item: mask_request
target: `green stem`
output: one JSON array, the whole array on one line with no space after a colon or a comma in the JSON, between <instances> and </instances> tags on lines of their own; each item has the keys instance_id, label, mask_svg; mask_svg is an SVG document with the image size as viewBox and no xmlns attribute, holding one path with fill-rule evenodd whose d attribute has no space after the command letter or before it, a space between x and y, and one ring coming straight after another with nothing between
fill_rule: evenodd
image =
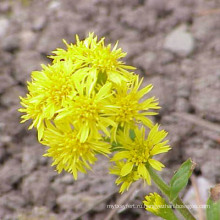
<instances>
[{"instance_id":1,"label":"green stem","mask_svg":"<svg viewBox=\"0 0 220 220\"><path fill-rule=\"evenodd\" d=\"M150 175L154 182L160 190L169 200L170 202L170 188L158 174L149 166L147 168L150 174ZM175 207L182 215L186 220L196 220L189 210L186 207L182 201L178 196L172 203Z\"/></svg>"},{"instance_id":2,"label":"green stem","mask_svg":"<svg viewBox=\"0 0 220 220\"><path fill-rule=\"evenodd\" d=\"M163 217L161 214L160 218L161 217L166 220L178 220L177 216L175 215L174 210L170 207L168 208L166 209L168 210L162 209L164 210L160 212L163 212Z\"/></svg>"},{"instance_id":3,"label":"green stem","mask_svg":"<svg viewBox=\"0 0 220 220\"><path fill-rule=\"evenodd\" d=\"M177 199L173 201L173 205L174 204L176 209L180 212L185 219L190 220L196 220L195 218L187 208L180 198L178 196Z\"/></svg>"}]
</instances>

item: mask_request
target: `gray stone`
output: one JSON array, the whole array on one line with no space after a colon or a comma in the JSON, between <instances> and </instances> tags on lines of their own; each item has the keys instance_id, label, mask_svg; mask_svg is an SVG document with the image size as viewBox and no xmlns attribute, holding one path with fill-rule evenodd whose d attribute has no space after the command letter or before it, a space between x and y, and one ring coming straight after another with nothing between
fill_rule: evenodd
<instances>
[{"instance_id":1,"label":"gray stone","mask_svg":"<svg viewBox=\"0 0 220 220\"><path fill-rule=\"evenodd\" d=\"M182 6L180 7L178 7L178 9L174 11L173 17L176 22L178 23L182 23L191 21L191 20L193 17L193 10L191 8Z\"/></svg>"},{"instance_id":2,"label":"gray stone","mask_svg":"<svg viewBox=\"0 0 220 220\"><path fill-rule=\"evenodd\" d=\"M80 181L77 179L77 182L76 180L73 186L71 186L71 185L67 187L67 192L72 193L83 191L85 191L89 189L90 185L90 184L89 182L84 180Z\"/></svg>"},{"instance_id":3,"label":"gray stone","mask_svg":"<svg viewBox=\"0 0 220 220\"><path fill-rule=\"evenodd\" d=\"M168 51L162 51L158 54L157 55L157 60L156 58L157 66L160 66L157 64L165 65L170 63L174 61L174 57L173 53L172 53Z\"/></svg>"},{"instance_id":4,"label":"gray stone","mask_svg":"<svg viewBox=\"0 0 220 220\"><path fill-rule=\"evenodd\" d=\"M97 194L98 195L105 195L109 194L115 190L116 189L115 180L113 175L109 175L107 173L104 177L104 174L101 178L101 175L99 178L93 179L90 181L91 186L95 187L94 188L93 193ZM108 169L107 167L106 170Z\"/></svg>"},{"instance_id":5,"label":"gray stone","mask_svg":"<svg viewBox=\"0 0 220 220\"><path fill-rule=\"evenodd\" d=\"M192 32L196 39L200 40L203 45L207 44L211 42L210 39L214 40L216 37L214 36L218 36L219 32L219 16L217 14L214 16L195 16L193 20L192 28ZM218 32L215 31L217 31L218 29Z\"/></svg>"},{"instance_id":6,"label":"gray stone","mask_svg":"<svg viewBox=\"0 0 220 220\"><path fill-rule=\"evenodd\" d=\"M50 190L49 178L46 173L39 170L34 172L33 172L25 178L23 179L22 188L22 194L28 202L32 202L36 205L40 206L46 203L50 198L52 192L51 188Z\"/></svg>"},{"instance_id":7,"label":"gray stone","mask_svg":"<svg viewBox=\"0 0 220 220\"><path fill-rule=\"evenodd\" d=\"M32 25L32 29L35 31L40 31L45 27L46 23L46 17L44 16L39 16L41 17L37 17L34 21Z\"/></svg>"},{"instance_id":8,"label":"gray stone","mask_svg":"<svg viewBox=\"0 0 220 220\"><path fill-rule=\"evenodd\" d=\"M96 202L100 199L102 198L102 196L92 195L90 193L90 195L84 192L73 195L69 194L65 194L61 195L57 198L56 202L62 210L73 210L77 212L80 212L90 207Z\"/></svg>"},{"instance_id":9,"label":"gray stone","mask_svg":"<svg viewBox=\"0 0 220 220\"><path fill-rule=\"evenodd\" d=\"M159 14L165 10L166 10L166 2L163 0L149 0L146 2L146 6L151 10L154 10Z\"/></svg>"},{"instance_id":10,"label":"gray stone","mask_svg":"<svg viewBox=\"0 0 220 220\"><path fill-rule=\"evenodd\" d=\"M180 65L181 66L178 66L180 72L185 76L187 77L183 80L186 81L188 85L190 85L191 88L192 81L192 77L196 74L198 65L197 66L197 62L196 62L192 59L186 58L188 59L183 59ZM182 81L181 79L180 84Z\"/></svg>"},{"instance_id":11,"label":"gray stone","mask_svg":"<svg viewBox=\"0 0 220 220\"><path fill-rule=\"evenodd\" d=\"M43 206L39 207L36 206L31 209L29 207L28 211L23 211L19 214L17 214L15 218L10 218L9 220L15 219L29 220L57 220L61 218L58 218L56 214L52 213L51 212L48 207Z\"/></svg>"},{"instance_id":12,"label":"gray stone","mask_svg":"<svg viewBox=\"0 0 220 220\"><path fill-rule=\"evenodd\" d=\"M21 113L18 112L18 106L14 105L16 106L9 106L11 107L7 109L7 111L0 112L0 120L2 124L3 127L4 125L3 134L7 136L12 136L17 134L23 130L26 125L20 123L21 118L20 120ZM18 147L13 147L9 150L15 151L19 149L20 150ZM12 142L11 144L13 144Z\"/></svg>"},{"instance_id":13,"label":"gray stone","mask_svg":"<svg viewBox=\"0 0 220 220\"><path fill-rule=\"evenodd\" d=\"M19 105L20 101L19 96L23 96L25 95L24 88L20 86L14 86L7 88L4 93L1 97L0 100L3 105L7 107L9 107L13 105Z\"/></svg>"},{"instance_id":14,"label":"gray stone","mask_svg":"<svg viewBox=\"0 0 220 220\"><path fill-rule=\"evenodd\" d=\"M62 194L64 195L60 195L57 199L56 202L60 207L63 210L73 210L75 205L77 204L75 203L79 203L79 198L78 196L74 196L69 194Z\"/></svg>"},{"instance_id":15,"label":"gray stone","mask_svg":"<svg viewBox=\"0 0 220 220\"><path fill-rule=\"evenodd\" d=\"M155 64L156 58L156 54L152 52L148 51L150 52L146 52L142 54L141 55L136 57L133 62L134 62L134 66L139 67L137 68L141 68L145 71L149 71L154 64Z\"/></svg>"},{"instance_id":16,"label":"gray stone","mask_svg":"<svg viewBox=\"0 0 220 220\"><path fill-rule=\"evenodd\" d=\"M208 49L210 50L214 50L216 53L216 55L220 56L220 39L218 38L216 39L214 39L211 41Z\"/></svg>"},{"instance_id":17,"label":"gray stone","mask_svg":"<svg viewBox=\"0 0 220 220\"><path fill-rule=\"evenodd\" d=\"M214 183L216 182L218 183L220 179L220 173L219 175L220 165L220 160L219 162L220 155L220 151L215 149L213 149L209 150L208 155L206 154L203 155L209 159L205 162L203 160L203 163L201 165L201 170L203 175L207 178Z\"/></svg>"},{"instance_id":18,"label":"gray stone","mask_svg":"<svg viewBox=\"0 0 220 220\"><path fill-rule=\"evenodd\" d=\"M176 100L175 107L176 111L179 112L188 112L190 110L190 106L189 101L184 98L179 98Z\"/></svg>"},{"instance_id":19,"label":"gray stone","mask_svg":"<svg viewBox=\"0 0 220 220\"><path fill-rule=\"evenodd\" d=\"M143 43L141 42L135 42L131 40L123 39L119 42L119 47L122 48L122 51L127 53L126 58L127 59L131 58L131 56L138 56L142 50L143 48Z\"/></svg>"},{"instance_id":20,"label":"gray stone","mask_svg":"<svg viewBox=\"0 0 220 220\"><path fill-rule=\"evenodd\" d=\"M145 78L146 79L143 83L143 86L145 86L149 84L151 84L154 86L153 90L149 93L149 97L155 96L158 100L159 98L159 105L161 106L160 113L161 114L162 114L168 110L172 110L174 109L175 97L174 95L169 95L171 94L175 94L175 85L174 87L175 82L168 79L164 77L164 78L157 76L150 78L149 79Z\"/></svg>"},{"instance_id":21,"label":"gray stone","mask_svg":"<svg viewBox=\"0 0 220 220\"><path fill-rule=\"evenodd\" d=\"M59 9L61 4L61 3L55 0L53 0L53 2L52 0L48 6L48 10L53 11L55 11Z\"/></svg>"},{"instance_id":22,"label":"gray stone","mask_svg":"<svg viewBox=\"0 0 220 220\"><path fill-rule=\"evenodd\" d=\"M14 53L13 52L19 49L20 45L20 40L18 35L16 34L12 34L10 35L9 35L5 37L3 42L2 43L2 49L8 52Z\"/></svg>"},{"instance_id":23,"label":"gray stone","mask_svg":"<svg viewBox=\"0 0 220 220\"><path fill-rule=\"evenodd\" d=\"M220 151L217 149L218 145L213 146L213 141L210 140L206 138L200 138L202 137L197 135L190 138L186 140L184 151L184 158L192 158L192 159L197 165L201 170L203 176L208 179L212 182L214 183L220 177L219 175L220 163L219 159L220 155ZM194 146L192 147L187 147L189 146Z\"/></svg>"},{"instance_id":24,"label":"gray stone","mask_svg":"<svg viewBox=\"0 0 220 220\"><path fill-rule=\"evenodd\" d=\"M74 181L73 176L74 175L69 174L65 174L61 179L61 183L68 184L73 184Z\"/></svg>"},{"instance_id":25,"label":"gray stone","mask_svg":"<svg viewBox=\"0 0 220 220\"><path fill-rule=\"evenodd\" d=\"M41 146L35 145L33 146L29 146L23 147L22 158L22 163L21 165L24 176L25 175L29 174L32 171L37 167L38 163L40 157L42 157L43 151L43 149L41 149Z\"/></svg>"},{"instance_id":26,"label":"gray stone","mask_svg":"<svg viewBox=\"0 0 220 220\"><path fill-rule=\"evenodd\" d=\"M187 98L185 99L189 98L189 97L191 93L192 82L185 77L179 77L180 80L178 81L177 86L177 96L181 98Z\"/></svg>"},{"instance_id":27,"label":"gray stone","mask_svg":"<svg viewBox=\"0 0 220 220\"><path fill-rule=\"evenodd\" d=\"M49 24L48 25L47 29L43 30L41 37L38 42L37 46L37 50L41 53L50 55L52 51L59 47L65 47L62 41L62 39L66 39L66 35L65 34L67 30L65 29L67 29L63 22L53 22ZM58 30L60 31L57 31Z\"/></svg>"},{"instance_id":28,"label":"gray stone","mask_svg":"<svg viewBox=\"0 0 220 220\"><path fill-rule=\"evenodd\" d=\"M39 164L43 166L47 165L49 160L49 158L47 157L41 156L39 159ZM45 154L45 151L44 152ZM43 155L43 154L42 153L42 155ZM51 162L50 163L51 165Z\"/></svg>"},{"instance_id":29,"label":"gray stone","mask_svg":"<svg viewBox=\"0 0 220 220\"><path fill-rule=\"evenodd\" d=\"M7 149L3 148L1 138L0 140L0 163L4 163L3 162L6 158L7 155L6 150Z\"/></svg>"},{"instance_id":30,"label":"gray stone","mask_svg":"<svg viewBox=\"0 0 220 220\"><path fill-rule=\"evenodd\" d=\"M166 36L163 47L164 47L164 49L168 50L181 56L186 56L190 55L193 51L195 46L194 39L191 33L187 32L187 27L186 25L182 25L175 29Z\"/></svg>"},{"instance_id":31,"label":"gray stone","mask_svg":"<svg viewBox=\"0 0 220 220\"><path fill-rule=\"evenodd\" d=\"M52 183L51 182L51 187L57 194L61 194L65 191L65 187L66 187L64 183L61 182L61 177L59 176L58 175Z\"/></svg>"},{"instance_id":32,"label":"gray stone","mask_svg":"<svg viewBox=\"0 0 220 220\"><path fill-rule=\"evenodd\" d=\"M12 210L15 211L20 209L25 206L26 202L24 198L21 195L14 191L13 191L9 193L4 195L5 196L0 197L0 206L2 206L6 209L8 209L12 211Z\"/></svg>"},{"instance_id":33,"label":"gray stone","mask_svg":"<svg viewBox=\"0 0 220 220\"><path fill-rule=\"evenodd\" d=\"M138 7L134 9L126 7L122 7L124 8L121 11L122 15L121 17L121 21L123 25L127 25L130 28L136 29L140 31L146 31L146 30L150 32L154 31L156 22L156 15L155 11L151 10L149 10L146 14L146 9L143 7ZM143 18L144 16L144 20L139 18Z\"/></svg>"},{"instance_id":34,"label":"gray stone","mask_svg":"<svg viewBox=\"0 0 220 220\"><path fill-rule=\"evenodd\" d=\"M1 73L0 71L0 93L1 93L6 89L14 84L15 84L15 80L8 74L10 73L5 72L7 73Z\"/></svg>"},{"instance_id":35,"label":"gray stone","mask_svg":"<svg viewBox=\"0 0 220 220\"><path fill-rule=\"evenodd\" d=\"M67 212L66 210L62 216L62 220L64 220L77 219L77 218L79 214L77 213L72 212L71 210L67 210ZM86 220L88 220L87 218ZM86 216L85 217L86 219Z\"/></svg>"},{"instance_id":36,"label":"gray stone","mask_svg":"<svg viewBox=\"0 0 220 220\"><path fill-rule=\"evenodd\" d=\"M177 165L179 162L179 158L183 156L182 153L181 147L183 138L191 132L192 126L192 125L188 123L188 122L178 118L173 114L167 114L163 116L161 121L160 121L162 128L166 130L168 133L168 137L167 137L172 148L164 159L166 162L168 158L169 163L171 161L169 160L176 161ZM189 143L185 148L188 149L188 148Z\"/></svg>"},{"instance_id":37,"label":"gray stone","mask_svg":"<svg viewBox=\"0 0 220 220\"><path fill-rule=\"evenodd\" d=\"M0 31L0 39L4 37L6 34L9 27L9 20L5 18L0 18L0 28L1 26Z\"/></svg>"},{"instance_id":38,"label":"gray stone","mask_svg":"<svg viewBox=\"0 0 220 220\"><path fill-rule=\"evenodd\" d=\"M0 194L10 191L13 187L15 183L16 185L21 180L22 174L22 173L19 161L14 159L9 159L11 160L8 160L6 165L2 166L0 169Z\"/></svg>"},{"instance_id":39,"label":"gray stone","mask_svg":"<svg viewBox=\"0 0 220 220\"><path fill-rule=\"evenodd\" d=\"M42 58L38 52L34 51L30 50L32 51L24 51L17 53L15 58L14 65L15 73L14 71L15 77L15 79L20 82L25 82L26 80L30 80L32 71L40 70L41 68L41 64L45 63L45 62Z\"/></svg>"},{"instance_id":40,"label":"gray stone","mask_svg":"<svg viewBox=\"0 0 220 220\"><path fill-rule=\"evenodd\" d=\"M12 137L7 135L1 135L0 138L0 146L3 147L3 146L8 144L12 141Z\"/></svg>"},{"instance_id":41,"label":"gray stone","mask_svg":"<svg viewBox=\"0 0 220 220\"><path fill-rule=\"evenodd\" d=\"M200 63L197 68L197 74L193 81L192 80L193 86L191 92L190 99L191 105L195 108L196 112L198 112L203 115L205 115L209 114L216 118L219 118L220 112L220 104L219 100L220 94L220 66L218 58L215 59L215 57L209 55L205 56L203 55L195 62Z\"/></svg>"},{"instance_id":42,"label":"gray stone","mask_svg":"<svg viewBox=\"0 0 220 220\"><path fill-rule=\"evenodd\" d=\"M1 13L6 13L10 11L12 5L11 2L7 1L3 1L3 3L1 0L0 7L0 13L3 12Z\"/></svg>"},{"instance_id":43,"label":"gray stone","mask_svg":"<svg viewBox=\"0 0 220 220\"><path fill-rule=\"evenodd\" d=\"M27 30L22 32L21 31L20 38L20 47L24 50L32 50L36 47L37 41L37 34L32 31Z\"/></svg>"}]
</instances>

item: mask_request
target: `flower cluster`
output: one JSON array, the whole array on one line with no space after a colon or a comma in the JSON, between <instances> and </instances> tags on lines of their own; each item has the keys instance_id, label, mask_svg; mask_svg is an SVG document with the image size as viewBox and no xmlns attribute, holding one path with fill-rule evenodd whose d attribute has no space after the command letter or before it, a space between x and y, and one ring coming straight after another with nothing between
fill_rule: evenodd
<instances>
[{"instance_id":1,"label":"flower cluster","mask_svg":"<svg viewBox=\"0 0 220 220\"><path fill-rule=\"evenodd\" d=\"M150 185L150 176L146 167L148 164L157 170L161 170L164 165L153 158L153 156L162 153L166 152L171 148L167 145L167 141L163 141L167 134L164 130L160 131L158 124L154 125L148 116L157 114L154 110L159 109L158 102L154 97L148 98L144 96L152 90L152 84L142 88L142 81L136 73L132 72L135 68L127 65L121 60L127 54L117 48L117 42L112 48L110 44L106 46L103 38L98 41L97 37L91 32L88 37L81 41L76 35L76 44L68 44L64 41L68 49L57 49L50 58L52 59L52 64L46 66L42 64L42 70L32 72L32 80L28 84L28 93L26 97L21 98L21 103L23 107L19 111L24 113L22 123L30 119L32 123L29 128L35 127L38 132L38 140L49 148L44 156L53 157L53 165L55 165L58 172L64 170L73 174L75 180L79 171L85 173L96 160L96 154L108 155L114 151L117 151L111 160L114 164L110 172L118 176L116 183L121 185L121 192L129 188L130 184L142 177ZM145 139L145 129L151 130Z\"/></svg>"}]
</instances>

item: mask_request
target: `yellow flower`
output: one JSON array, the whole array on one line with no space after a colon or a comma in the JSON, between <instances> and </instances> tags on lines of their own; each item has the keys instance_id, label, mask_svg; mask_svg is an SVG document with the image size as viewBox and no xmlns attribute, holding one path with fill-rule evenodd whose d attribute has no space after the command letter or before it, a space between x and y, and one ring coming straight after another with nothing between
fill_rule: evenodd
<instances>
[{"instance_id":1,"label":"yellow flower","mask_svg":"<svg viewBox=\"0 0 220 220\"><path fill-rule=\"evenodd\" d=\"M126 190L128 190L131 184L141 178L139 176L137 171L134 171L130 173L125 176L120 176L121 170L124 166L126 164L122 161L117 161L115 166L114 167L110 169L110 174L113 174L119 176L116 180L115 183L118 185L122 184L120 188L119 192L122 193Z\"/></svg>"},{"instance_id":2,"label":"yellow flower","mask_svg":"<svg viewBox=\"0 0 220 220\"><path fill-rule=\"evenodd\" d=\"M27 114L22 116L23 120L21 121L24 122L29 119L33 120L32 125L28 128L36 127L38 130L38 135L39 141L43 135L43 131L45 127L44 122L45 119L52 119L55 115L63 106L66 100L71 96L75 94L73 80L73 74L74 68L71 62L58 62L55 64L46 66L42 64L43 70L41 71L36 71L32 72L32 82L28 82L28 87L29 93L26 98L21 98L21 103L24 108L19 110L19 111Z\"/></svg>"},{"instance_id":3,"label":"yellow flower","mask_svg":"<svg viewBox=\"0 0 220 220\"><path fill-rule=\"evenodd\" d=\"M111 50L111 43L106 46L103 37L99 42L96 35L95 37L93 33L90 33L88 37L84 41L80 41L76 34L76 45L66 43L66 41L63 42L67 45L67 50L62 49L58 49L52 52L56 55L49 57L53 59L53 62L57 62L61 60L71 60L77 69L79 67L79 74L83 74L86 76L90 76L94 79L97 79L99 73L106 74L109 81L116 82L114 83L119 83L122 81L129 81L132 77L132 73L127 70L134 70L134 67L125 65L121 60L121 58L125 57L126 53L122 52L120 48L117 50L117 42Z\"/></svg>"},{"instance_id":4,"label":"yellow flower","mask_svg":"<svg viewBox=\"0 0 220 220\"><path fill-rule=\"evenodd\" d=\"M25 98L20 97L21 101L21 105L22 104L24 108L19 109L19 111L26 114L21 116L22 120L21 123L23 123L28 120L31 119L33 120L32 124L29 127L29 129L31 129L35 126L38 130L38 140L40 140L42 138L44 129L44 120L45 118L43 108L44 104L44 100L42 97L41 101L38 97L34 97L28 94L27 93L27 97Z\"/></svg>"},{"instance_id":5,"label":"yellow flower","mask_svg":"<svg viewBox=\"0 0 220 220\"><path fill-rule=\"evenodd\" d=\"M55 119L55 121L67 121L75 127L79 127L78 133L77 137L79 138L81 142L85 142L90 134L92 137L98 136L100 129L105 135L110 136L108 129L109 126L115 126L115 122L113 120L106 116L108 112L110 107L108 107L109 103L108 99L112 94L111 87L111 83L107 83L98 90L94 88L94 83L89 80L80 83L76 79L74 82L75 88L77 95L72 96L66 103L65 108L61 109L59 113Z\"/></svg>"},{"instance_id":6,"label":"yellow flower","mask_svg":"<svg viewBox=\"0 0 220 220\"><path fill-rule=\"evenodd\" d=\"M167 220L174 219L172 220L177 220L177 218L173 212L170 205L168 205L164 198L163 198L157 193L150 193L149 195L145 197L145 201L143 201L143 202L145 206L146 210L154 214L155 215Z\"/></svg>"},{"instance_id":7,"label":"yellow flower","mask_svg":"<svg viewBox=\"0 0 220 220\"><path fill-rule=\"evenodd\" d=\"M124 82L117 86L115 92L113 97L112 95L112 102L116 106L113 108L112 119L117 123L117 127L115 127L112 131L113 137L115 138L118 127L122 127L125 131L126 134L130 130L128 129L136 127L137 123L141 123L145 125L150 128L154 127L152 122L149 118L145 117L151 115L155 115L158 113L150 111L151 110L160 108L157 101L154 97L143 100L142 99L153 87L151 84L147 86L140 90L139 89L143 80L143 77L139 82L139 77L137 74L134 78L130 86Z\"/></svg>"},{"instance_id":8,"label":"yellow flower","mask_svg":"<svg viewBox=\"0 0 220 220\"><path fill-rule=\"evenodd\" d=\"M158 215L160 211L160 208L164 208L164 206L166 203L165 201L159 194L155 193L149 193L151 194L145 197L145 201L143 201L144 205L146 206L146 210L149 210L147 211L154 213L152 214Z\"/></svg>"},{"instance_id":9,"label":"yellow flower","mask_svg":"<svg viewBox=\"0 0 220 220\"><path fill-rule=\"evenodd\" d=\"M49 122L47 122L47 129L45 130L43 139L42 143L47 146L49 146L49 148L44 156L51 157L53 158L53 162L52 166L56 165L56 168L59 174L63 170L73 174L74 178L77 179L77 175L78 171L85 173L87 169L91 169L90 164L94 164L96 160L95 154L102 154L106 155L110 153L109 148L110 150L110 145L107 143L102 141L101 137L94 139L90 136L83 144L78 137L78 128L73 129L70 125L65 123L63 124L57 124L53 125Z\"/></svg>"},{"instance_id":10,"label":"yellow flower","mask_svg":"<svg viewBox=\"0 0 220 220\"><path fill-rule=\"evenodd\" d=\"M134 128L135 137L133 139L126 134L122 131L117 135L117 140L120 145L118 148L119 152L116 153L110 161L117 161L126 160L125 163L121 169L120 176L125 176L137 170L138 175L145 180L146 180L149 185L151 184L151 180L150 175L146 167L147 163L155 169L160 171L164 166L162 163L152 158L155 155L169 151L170 149L169 145L166 145L168 141L160 142L168 135L164 130L158 131L159 125L156 124L150 131L146 140L145 139L145 129L143 126L139 131L138 127Z\"/></svg>"},{"instance_id":11,"label":"yellow flower","mask_svg":"<svg viewBox=\"0 0 220 220\"><path fill-rule=\"evenodd\" d=\"M160 171L163 166L160 162L151 158L158 153L169 151L169 146L165 146L166 142L158 143L166 136L166 132L162 131L158 132L158 126L154 127L146 140L139 140L144 137L144 128L138 130L137 125L142 124L150 128L154 125L147 116L158 114L152 111L160 108L157 101L154 97L143 100L144 96L153 88L151 84L142 89L140 87L143 79L139 80L139 77L130 71L136 68L130 66L126 66L122 60L126 55L121 49L117 49L117 43L112 49L110 44L106 46L103 38L98 41L97 37L91 32L88 37L81 42L76 35L76 45L68 44L64 41L67 47L67 50L60 49L54 50L53 64L48 66L42 65L42 70L32 72L32 80L28 84L28 93L26 97L21 97L21 105L24 107L18 110L24 113L22 117L22 123L30 119L32 123L29 128L37 127L38 135L38 140L49 147L46 156L52 157L59 173L63 170L73 173L76 179L78 171L85 172L96 161L95 153L108 154L110 148L108 143L104 143L104 141L118 141L122 146L112 159L118 163L112 172L117 173L119 177L116 182L118 185L122 183L121 192L129 188L130 184L139 178L143 178L150 184L150 177L145 165L149 164L156 169ZM136 136L134 141L128 137L130 129L134 129Z\"/></svg>"}]
</instances>

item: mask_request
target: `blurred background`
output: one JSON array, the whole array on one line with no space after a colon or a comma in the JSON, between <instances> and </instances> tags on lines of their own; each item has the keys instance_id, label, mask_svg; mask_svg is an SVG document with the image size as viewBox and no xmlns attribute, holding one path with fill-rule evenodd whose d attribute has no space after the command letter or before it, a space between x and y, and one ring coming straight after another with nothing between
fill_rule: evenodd
<instances>
[{"instance_id":1,"label":"blurred background","mask_svg":"<svg viewBox=\"0 0 220 220\"><path fill-rule=\"evenodd\" d=\"M119 39L119 45L123 51L127 52L126 63L137 67L137 73L145 77L144 84L153 83L154 87L152 94L158 97L161 106L160 115L155 117L155 121L161 123L163 128L169 131L170 144L174 148L162 159L166 167L162 175L168 181L174 172L184 160L191 157L197 165L189 185L183 193L184 200L189 204L204 204L208 194L208 188L220 182L220 79L220 0L178 0L172 1L158 0L42 0L0 0L0 220L73 220L82 215L81 219L101 219L113 217L113 219L158 219L139 207L108 210L107 204L120 204L141 205L145 195L155 190L154 186L150 187L138 183L123 197L122 202L118 201L121 197L117 192L118 188L114 183L116 177L108 175L108 161L103 156L94 167L94 172L79 175L79 180L74 181L72 176L67 173L57 174L51 166L51 160L43 157L46 147L40 145L37 141L35 130L27 131L28 124L19 124L20 113L16 110L20 107L19 96L24 96L26 92L26 81L30 79L31 71L41 69L40 64L51 63L47 56L57 47L66 48L62 42L63 38L69 42L75 42L75 33L83 40L91 30L100 37L106 37L106 43L114 43ZM198 210L194 210L200 220L202 215Z\"/></svg>"}]
</instances>

